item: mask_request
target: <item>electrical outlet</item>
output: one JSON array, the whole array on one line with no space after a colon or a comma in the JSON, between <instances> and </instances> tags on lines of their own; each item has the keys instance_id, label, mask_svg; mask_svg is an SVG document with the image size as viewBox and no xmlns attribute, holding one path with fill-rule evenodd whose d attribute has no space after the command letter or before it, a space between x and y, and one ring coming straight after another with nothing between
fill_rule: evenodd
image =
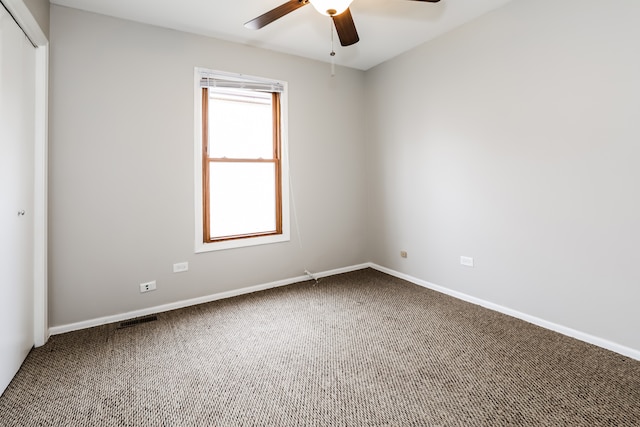
<instances>
[{"instance_id":1,"label":"electrical outlet","mask_svg":"<svg viewBox=\"0 0 640 427\"><path fill-rule=\"evenodd\" d=\"M140 292L143 293L155 290L156 288L156 281L152 281L150 282L142 283L138 286L140 286Z\"/></svg>"},{"instance_id":2,"label":"electrical outlet","mask_svg":"<svg viewBox=\"0 0 640 427\"><path fill-rule=\"evenodd\" d=\"M470 267L474 267L474 261L472 257L461 256L460 259L460 264L466 266Z\"/></svg>"},{"instance_id":3,"label":"electrical outlet","mask_svg":"<svg viewBox=\"0 0 640 427\"><path fill-rule=\"evenodd\" d=\"M188 262L180 262L182 263L177 263L173 264L173 272L175 273L188 271L189 267L188 266Z\"/></svg>"},{"instance_id":4,"label":"electrical outlet","mask_svg":"<svg viewBox=\"0 0 640 427\"><path fill-rule=\"evenodd\" d=\"M400 255L402 258L407 258L408 255L406 251L402 251L401 250Z\"/></svg>"}]
</instances>

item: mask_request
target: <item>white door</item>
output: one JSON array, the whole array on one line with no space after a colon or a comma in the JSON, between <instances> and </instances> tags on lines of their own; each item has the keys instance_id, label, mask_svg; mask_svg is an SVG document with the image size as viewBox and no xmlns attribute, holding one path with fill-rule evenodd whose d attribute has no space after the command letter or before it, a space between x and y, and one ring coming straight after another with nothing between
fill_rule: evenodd
<instances>
[{"instance_id":1,"label":"white door","mask_svg":"<svg viewBox=\"0 0 640 427\"><path fill-rule=\"evenodd\" d=\"M3 392L21 365L34 343L33 322L33 283L34 219L33 215L34 197L35 94L35 49L5 9L0 4L0 393Z\"/></svg>"}]
</instances>

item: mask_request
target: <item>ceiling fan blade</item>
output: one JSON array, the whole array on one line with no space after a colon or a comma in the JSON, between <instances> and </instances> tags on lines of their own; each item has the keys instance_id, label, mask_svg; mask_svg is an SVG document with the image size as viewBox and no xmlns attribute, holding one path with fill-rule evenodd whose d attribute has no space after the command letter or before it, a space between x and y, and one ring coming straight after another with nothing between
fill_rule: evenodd
<instances>
[{"instance_id":1,"label":"ceiling fan blade","mask_svg":"<svg viewBox=\"0 0 640 427\"><path fill-rule=\"evenodd\" d=\"M339 15L332 16L333 21L339 38L342 46L349 46L354 44L358 42L359 38L350 10L347 8L344 12Z\"/></svg>"},{"instance_id":2,"label":"ceiling fan blade","mask_svg":"<svg viewBox=\"0 0 640 427\"><path fill-rule=\"evenodd\" d=\"M255 30L260 29L291 12L309 3L309 0L291 0L249 21L244 24L246 28Z\"/></svg>"}]
</instances>

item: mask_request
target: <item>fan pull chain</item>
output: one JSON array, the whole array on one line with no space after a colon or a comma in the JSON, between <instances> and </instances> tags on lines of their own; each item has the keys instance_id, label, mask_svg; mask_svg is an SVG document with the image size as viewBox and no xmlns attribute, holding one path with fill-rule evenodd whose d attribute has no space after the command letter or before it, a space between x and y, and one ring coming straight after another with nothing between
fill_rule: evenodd
<instances>
[{"instance_id":1,"label":"fan pull chain","mask_svg":"<svg viewBox=\"0 0 640 427\"><path fill-rule=\"evenodd\" d=\"M334 50L334 28L333 21L334 20L330 19L330 24L331 44L331 50L330 54L331 58L331 77L335 76L335 54L336 54Z\"/></svg>"}]
</instances>

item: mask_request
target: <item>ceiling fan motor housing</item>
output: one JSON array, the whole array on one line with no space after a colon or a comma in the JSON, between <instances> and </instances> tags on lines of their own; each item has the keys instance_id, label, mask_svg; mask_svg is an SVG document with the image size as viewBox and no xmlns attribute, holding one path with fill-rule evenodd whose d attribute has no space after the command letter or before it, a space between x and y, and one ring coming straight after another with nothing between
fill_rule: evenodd
<instances>
[{"instance_id":1,"label":"ceiling fan motor housing","mask_svg":"<svg viewBox=\"0 0 640 427\"><path fill-rule=\"evenodd\" d=\"M309 0L310 2L319 13L329 16L334 16L338 15L342 13L349 7L353 0Z\"/></svg>"}]
</instances>

